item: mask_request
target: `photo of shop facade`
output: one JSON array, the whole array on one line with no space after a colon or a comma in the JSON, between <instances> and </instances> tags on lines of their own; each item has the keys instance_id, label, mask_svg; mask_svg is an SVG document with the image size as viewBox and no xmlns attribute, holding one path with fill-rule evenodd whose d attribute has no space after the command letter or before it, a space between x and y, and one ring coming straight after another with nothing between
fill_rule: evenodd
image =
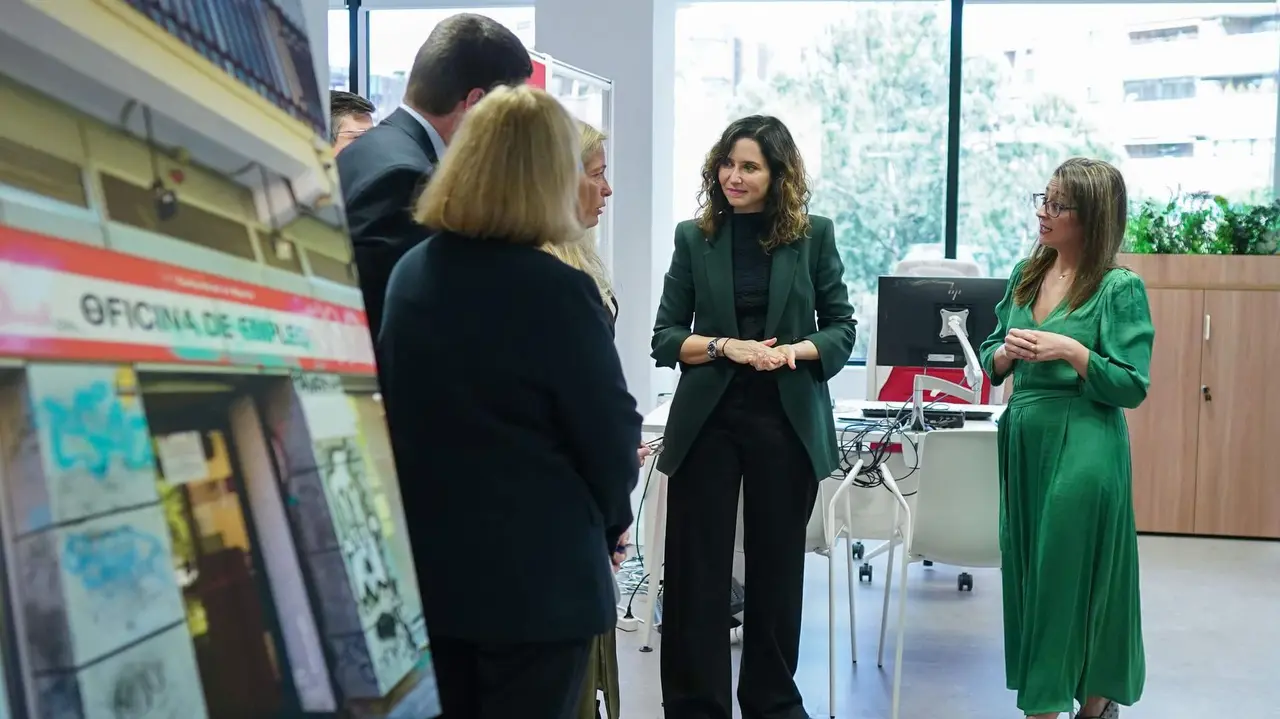
<instances>
[{"instance_id":1,"label":"photo of shop facade","mask_svg":"<svg viewBox=\"0 0 1280 719\"><path fill-rule=\"evenodd\" d=\"M164 708L163 716L256 717L296 716L300 709L326 713L348 700L384 698L418 667L427 643L395 485L384 438L369 438L360 427L379 423L380 408L369 394L348 392L334 375L300 375L291 379L234 373L192 373L137 365L33 362L0 372L0 439L10 611L16 656L33 716L111 716L121 702L141 713Z\"/></svg>"},{"instance_id":2,"label":"photo of shop facade","mask_svg":"<svg viewBox=\"0 0 1280 719\"><path fill-rule=\"evenodd\" d=\"M61 6L20 2L0 10L0 281L0 529L4 577L0 618L5 689L0 717L244 719L309 716L433 716L438 703L404 515L376 383L371 344L338 207L330 152L312 113L274 107L268 93L242 93L225 70L178 43L129 3L95 0L68 17ZM275 22L296 35L315 22L285 12ZM226 117L197 118L213 106Z\"/></svg>"}]
</instances>

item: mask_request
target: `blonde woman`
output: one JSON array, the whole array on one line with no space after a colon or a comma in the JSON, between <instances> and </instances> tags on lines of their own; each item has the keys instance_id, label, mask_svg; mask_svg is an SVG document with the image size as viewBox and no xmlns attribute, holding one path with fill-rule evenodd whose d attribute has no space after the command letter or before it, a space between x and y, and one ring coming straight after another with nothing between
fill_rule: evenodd
<instances>
[{"instance_id":1,"label":"blonde woman","mask_svg":"<svg viewBox=\"0 0 1280 719\"><path fill-rule=\"evenodd\" d=\"M547 251L569 265L587 273L596 284L601 302L608 312L612 323L616 321L618 305L606 267L596 248L597 240L595 231L608 199L613 193L606 177L607 161L605 150L606 135L586 122L578 122L581 148L580 155L582 170L579 180L578 208L580 221L585 230L576 241L546 247ZM611 627L594 642L583 691L576 716L580 719L595 719L602 716L612 719L619 718L619 685L615 630ZM612 559L615 569L625 560L630 530L622 535L613 551ZM647 447L639 450L640 462L648 454ZM597 696L603 695L603 703Z\"/></svg>"},{"instance_id":2,"label":"blonde woman","mask_svg":"<svg viewBox=\"0 0 1280 719\"><path fill-rule=\"evenodd\" d=\"M605 144L607 136L592 125L579 121L577 125L580 133L582 172L579 179L579 218L585 230L576 241L546 246L547 250L567 264L585 272L593 279L612 323L616 322L619 306L607 268L596 248L597 240L595 231L608 200L614 193L606 177L607 163ZM638 459L642 462L650 453L648 447L642 445L638 451ZM620 564L625 557L621 551L615 554L615 564ZM620 548L629 544L629 532L623 535Z\"/></svg>"},{"instance_id":3,"label":"blonde woman","mask_svg":"<svg viewBox=\"0 0 1280 719\"><path fill-rule=\"evenodd\" d=\"M595 230L609 198L614 193L606 177L607 161L605 150L606 135L588 123L578 122L581 146L580 157L583 170L579 179L579 193L578 216L586 231L580 234L576 241L546 246L547 250L567 264L585 272L594 280L612 321L616 320L618 305L606 267L596 248L597 240Z\"/></svg>"},{"instance_id":4,"label":"blonde woman","mask_svg":"<svg viewBox=\"0 0 1280 719\"><path fill-rule=\"evenodd\" d=\"M577 710L593 642L615 625L615 586L608 555L632 520L629 497L638 477L636 458L641 419L625 384L599 288L590 276L550 256L543 248L577 240L580 235L578 132L562 105L542 90L520 87L494 89L470 111L416 208L416 220L441 232L404 255L391 275L378 350L387 412L445 719L567 719ZM520 547L537 548L539 561L510 564L501 559Z\"/></svg>"}]
</instances>

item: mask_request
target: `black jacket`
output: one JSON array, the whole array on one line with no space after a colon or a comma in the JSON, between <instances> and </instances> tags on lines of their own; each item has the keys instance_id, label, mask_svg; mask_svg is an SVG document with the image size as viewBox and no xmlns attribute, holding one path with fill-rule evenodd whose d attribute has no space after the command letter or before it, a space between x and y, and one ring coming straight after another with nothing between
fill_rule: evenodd
<instances>
[{"instance_id":1,"label":"black jacket","mask_svg":"<svg viewBox=\"0 0 1280 719\"><path fill-rule=\"evenodd\" d=\"M631 524L630 494L637 482L641 418L625 385L606 310L591 278L539 249L442 233L406 253L391 276L378 349L391 434L428 629L434 635L489 642L559 641L588 638L609 630L616 623L614 580L608 555L623 530Z\"/></svg>"},{"instance_id":2,"label":"black jacket","mask_svg":"<svg viewBox=\"0 0 1280 719\"><path fill-rule=\"evenodd\" d=\"M404 253L429 235L429 231L412 220L412 208L439 160L426 129L404 109L398 109L338 154L337 165L369 327L376 341L388 279L397 261Z\"/></svg>"}]
</instances>

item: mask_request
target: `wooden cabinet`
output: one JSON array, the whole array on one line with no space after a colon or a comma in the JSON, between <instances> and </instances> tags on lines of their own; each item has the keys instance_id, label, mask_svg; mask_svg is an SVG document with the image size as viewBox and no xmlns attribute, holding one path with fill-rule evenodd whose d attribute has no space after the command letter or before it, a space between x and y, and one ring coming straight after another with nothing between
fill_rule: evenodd
<instances>
[{"instance_id":1,"label":"wooden cabinet","mask_svg":"<svg viewBox=\"0 0 1280 719\"><path fill-rule=\"evenodd\" d=\"M1202 353L1199 341L1180 341L1176 338L1198 336L1203 320L1204 291L1198 290L1174 289L1149 289L1149 296L1156 340L1150 374L1151 390L1142 407L1128 413L1133 456L1133 485L1136 519L1140 531L1189 534L1194 532L1197 483L1198 429L1201 409L1200 384Z\"/></svg>"},{"instance_id":2,"label":"wooden cabinet","mask_svg":"<svg viewBox=\"0 0 1280 719\"><path fill-rule=\"evenodd\" d=\"M1201 408L1197 470L1195 532L1201 534L1280 538L1280 437L1280 381L1270 375L1280 364L1280 291L1246 291L1212 290L1204 292L1208 333L1203 345L1201 380L1205 389Z\"/></svg>"},{"instance_id":3,"label":"wooden cabinet","mask_svg":"<svg viewBox=\"0 0 1280 719\"><path fill-rule=\"evenodd\" d=\"M1139 409L1127 412L1133 448L1134 500L1138 531L1180 534L1280 538L1280 381L1269 381L1269 371L1280 368L1280 257L1126 256L1120 262L1141 275L1147 285L1156 335L1148 399Z\"/></svg>"}]
</instances>

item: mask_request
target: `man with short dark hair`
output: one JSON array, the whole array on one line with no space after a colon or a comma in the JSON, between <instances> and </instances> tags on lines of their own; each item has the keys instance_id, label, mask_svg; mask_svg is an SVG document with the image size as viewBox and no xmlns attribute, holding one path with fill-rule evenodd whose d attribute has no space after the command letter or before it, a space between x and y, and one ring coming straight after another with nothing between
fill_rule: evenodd
<instances>
[{"instance_id":1,"label":"man with short dark hair","mask_svg":"<svg viewBox=\"0 0 1280 719\"><path fill-rule=\"evenodd\" d=\"M330 90L330 98L331 140L335 154L340 153L348 145L374 125L373 118L375 107L370 101L354 93L338 90Z\"/></svg>"},{"instance_id":2,"label":"man with short dark hair","mask_svg":"<svg viewBox=\"0 0 1280 719\"><path fill-rule=\"evenodd\" d=\"M532 74L532 62L526 48L515 34L492 18L466 13L448 17L435 27L417 53L402 105L338 156L337 162L369 326L376 344L387 281L399 256L426 237L429 231L412 221L411 208L466 112L496 86L524 84Z\"/></svg>"}]
</instances>

